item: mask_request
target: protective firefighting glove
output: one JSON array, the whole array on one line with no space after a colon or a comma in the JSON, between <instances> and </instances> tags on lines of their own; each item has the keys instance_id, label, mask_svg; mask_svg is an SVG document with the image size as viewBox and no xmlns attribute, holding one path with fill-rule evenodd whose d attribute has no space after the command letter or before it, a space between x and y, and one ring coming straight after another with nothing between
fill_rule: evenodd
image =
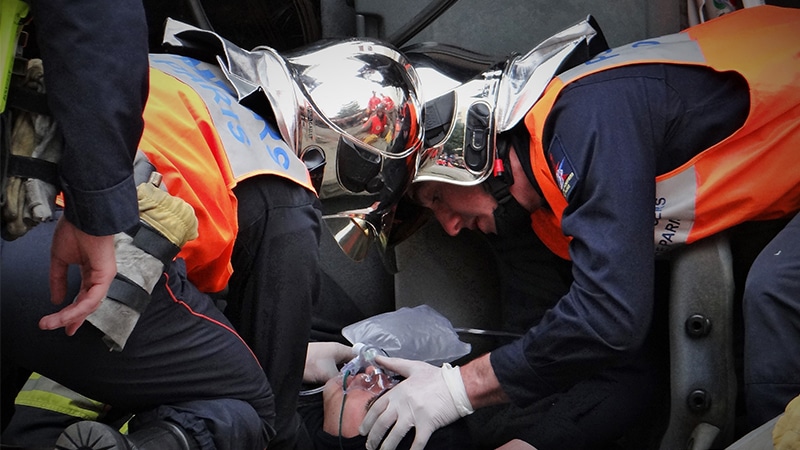
<instances>
[{"instance_id":1,"label":"protective firefighting glove","mask_svg":"<svg viewBox=\"0 0 800 450\"><path fill-rule=\"evenodd\" d=\"M773 444L776 450L800 450L800 396L793 399L787 406L783 415L778 420L773 430Z\"/></svg>"},{"instance_id":2,"label":"protective firefighting glove","mask_svg":"<svg viewBox=\"0 0 800 450\"><path fill-rule=\"evenodd\" d=\"M40 168L51 169L52 176L55 172L55 165L59 162L63 147L63 140L55 120L48 115L25 111L15 112L8 151L15 161L8 160L12 171L7 178L4 186L2 210L3 228L2 232L5 239L12 240L22 236L29 230L40 223L52 219L57 191L54 181L54 176L38 177L35 173L17 174L13 168L23 166L36 173ZM45 93L42 61L37 59L31 59L28 64L26 76L22 88L39 93ZM41 178L52 178L47 181Z\"/></svg>"},{"instance_id":3,"label":"protective firefighting glove","mask_svg":"<svg viewBox=\"0 0 800 450\"><path fill-rule=\"evenodd\" d=\"M382 440L381 450L394 450L410 428L415 427L415 436L410 450L422 450L434 431L452 423L474 411L468 399L459 368L445 364L440 368L425 362L379 356L376 360L382 367L406 378L375 401L368 411L359 429L360 435L368 435L367 449L375 450ZM383 436L391 428L387 436Z\"/></svg>"},{"instance_id":4,"label":"protective firefighting glove","mask_svg":"<svg viewBox=\"0 0 800 450\"><path fill-rule=\"evenodd\" d=\"M180 198L172 196L151 183L142 183L137 188L138 201L140 214L140 226L134 236L123 233L115 235L115 247L117 263L117 276L113 281L106 297L97 310L87 317L88 321L105 334L104 340L111 350L122 351L140 316L149 302L151 292L163 273L163 269L178 253L184 244L197 237L197 220L191 206Z\"/></svg>"}]
</instances>

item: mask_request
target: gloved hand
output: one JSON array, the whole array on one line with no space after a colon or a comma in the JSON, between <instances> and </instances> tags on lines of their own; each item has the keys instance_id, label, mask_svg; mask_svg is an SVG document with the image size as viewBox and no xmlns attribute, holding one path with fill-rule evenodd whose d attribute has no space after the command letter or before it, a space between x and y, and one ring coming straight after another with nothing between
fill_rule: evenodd
<instances>
[{"instance_id":1,"label":"gloved hand","mask_svg":"<svg viewBox=\"0 0 800 450\"><path fill-rule=\"evenodd\" d=\"M303 376L303 381L307 383L320 384L325 384L328 380L337 376L339 372L339 366L347 362L355 356L351 347L335 342L309 342L307 349L306 359Z\"/></svg>"},{"instance_id":2,"label":"gloved hand","mask_svg":"<svg viewBox=\"0 0 800 450\"><path fill-rule=\"evenodd\" d=\"M415 427L415 436L411 450L423 450L433 431L452 423L474 411L469 401L458 367L452 367L446 363L440 368L424 362L397 358L379 357L375 359L381 366L406 378L392 389L380 397L370 408L359 429L360 434L368 436L366 449L373 450L377 447L387 430L392 429L384 440L380 450L394 450L410 428Z\"/></svg>"},{"instance_id":3,"label":"gloved hand","mask_svg":"<svg viewBox=\"0 0 800 450\"><path fill-rule=\"evenodd\" d=\"M155 229L177 247L181 247L198 236L198 223L194 211L190 205L182 199L171 195L150 183L142 183L137 188L138 203L140 214L140 219Z\"/></svg>"},{"instance_id":4,"label":"gloved hand","mask_svg":"<svg viewBox=\"0 0 800 450\"><path fill-rule=\"evenodd\" d=\"M796 450L800 449L800 396L793 398L787 406L783 415L778 420L773 430L773 445L776 450Z\"/></svg>"},{"instance_id":5,"label":"gloved hand","mask_svg":"<svg viewBox=\"0 0 800 450\"><path fill-rule=\"evenodd\" d=\"M116 256L117 273L122 276L114 279L108 294L108 298L86 319L105 334L104 339L111 349L121 351L125 345L149 299L149 295L160 278L163 271L164 260L171 260L184 244L197 236L197 220L191 206L183 200L173 196L150 183L143 183L136 187L141 221L158 232L148 234L159 241L165 239L169 242L167 248L172 253L164 255L152 255L136 245L136 239L122 232L114 236ZM152 247L164 251L164 245L157 245Z\"/></svg>"}]
</instances>

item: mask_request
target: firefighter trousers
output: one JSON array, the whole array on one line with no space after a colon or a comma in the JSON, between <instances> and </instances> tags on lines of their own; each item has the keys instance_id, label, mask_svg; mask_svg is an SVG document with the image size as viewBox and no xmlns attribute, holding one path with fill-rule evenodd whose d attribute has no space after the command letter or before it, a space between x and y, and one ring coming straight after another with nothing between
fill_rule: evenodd
<instances>
[{"instance_id":1,"label":"firefighter trousers","mask_svg":"<svg viewBox=\"0 0 800 450\"><path fill-rule=\"evenodd\" d=\"M61 309L49 302L49 252L55 221L34 227L27 235L14 241L0 243L2 322L2 352L4 360L41 374L94 400L110 405L112 409L137 414L138 418L168 418L187 429L204 449L263 449L274 434L275 406L271 388L256 358L209 296L201 293L186 279L184 262L179 259L172 263L153 290L151 300L122 352L111 352L102 339L102 333L87 322L70 338L63 330L43 331L38 328L38 319ZM78 270L70 270L68 300L74 297L80 282ZM4 443L51 446L55 442L8 442L4 432ZM44 439L43 433L32 433Z\"/></svg>"}]
</instances>

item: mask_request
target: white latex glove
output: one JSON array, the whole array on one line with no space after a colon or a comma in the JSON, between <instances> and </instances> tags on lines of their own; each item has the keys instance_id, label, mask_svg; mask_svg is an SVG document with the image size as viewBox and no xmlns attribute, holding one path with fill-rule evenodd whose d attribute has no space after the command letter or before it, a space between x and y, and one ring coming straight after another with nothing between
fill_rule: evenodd
<instances>
[{"instance_id":1,"label":"white latex glove","mask_svg":"<svg viewBox=\"0 0 800 450\"><path fill-rule=\"evenodd\" d=\"M306 358L303 376L303 382L315 384L324 384L330 379L337 376L339 372L339 366L345 363L354 357L352 347L347 346L337 342L309 342L307 349Z\"/></svg>"},{"instance_id":2,"label":"white latex glove","mask_svg":"<svg viewBox=\"0 0 800 450\"><path fill-rule=\"evenodd\" d=\"M445 364L440 368L424 362L397 358L379 357L375 359L382 367L407 378L380 397L370 408L359 429L360 435L368 435L366 448L370 450L377 448L388 429L392 428L381 446L381 450L394 450L410 428L415 427L415 437L410 450L423 450L433 431L452 423L474 411L468 399L459 368Z\"/></svg>"}]
</instances>

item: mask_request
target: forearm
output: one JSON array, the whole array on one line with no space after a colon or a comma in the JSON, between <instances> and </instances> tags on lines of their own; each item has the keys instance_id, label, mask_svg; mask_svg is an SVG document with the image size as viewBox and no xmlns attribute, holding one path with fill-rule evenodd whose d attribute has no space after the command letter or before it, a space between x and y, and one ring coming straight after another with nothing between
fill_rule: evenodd
<instances>
[{"instance_id":1,"label":"forearm","mask_svg":"<svg viewBox=\"0 0 800 450\"><path fill-rule=\"evenodd\" d=\"M63 151L60 162L60 174L66 201L66 217L81 230L94 235L114 234L136 224L137 217L135 186L132 176L132 162L143 128L142 112L147 94L148 73L146 20L141 2L134 0L127 0L113 6L95 0L88 2L55 1L33 1L33 9L41 55L44 63L48 102L53 116L59 123L64 138Z\"/></svg>"},{"instance_id":2,"label":"forearm","mask_svg":"<svg viewBox=\"0 0 800 450\"><path fill-rule=\"evenodd\" d=\"M501 387L498 379L490 362L489 354L485 354L460 368L463 382L471 405L475 409L509 402L509 399Z\"/></svg>"}]
</instances>

